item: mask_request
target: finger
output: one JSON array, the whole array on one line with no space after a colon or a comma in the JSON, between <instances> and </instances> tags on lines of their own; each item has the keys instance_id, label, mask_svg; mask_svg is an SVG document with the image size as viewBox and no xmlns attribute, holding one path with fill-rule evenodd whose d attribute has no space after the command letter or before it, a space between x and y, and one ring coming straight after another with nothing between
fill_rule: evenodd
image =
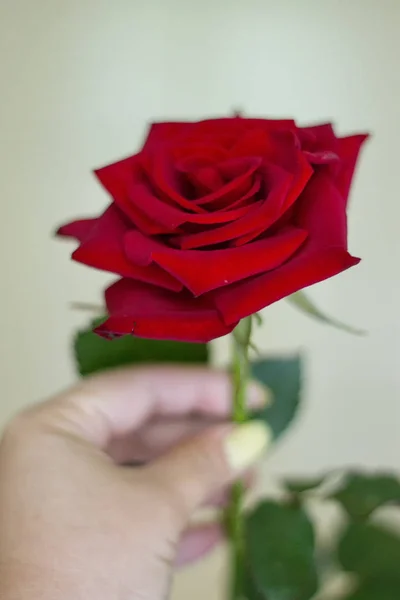
<instances>
[{"instance_id":1,"label":"finger","mask_svg":"<svg viewBox=\"0 0 400 600\"><path fill-rule=\"evenodd\" d=\"M52 421L59 419L59 426L105 450L112 439L123 437L137 430L151 417L155 415L170 417L194 414L212 417L227 418L231 409L231 384L229 376L221 371L215 371L205 368L174 368L148 368L121 370L85 380L77 387L57 400L48 402L39 409L46 414L51 413ZM265 392L256 384L251 384L248 388L248 407L262 406L265 401Z\"/></svg>"},{"instance_id":2,"label":"finger","mask_svg":"<svg viewBox=\"0 0 400 600\"><path fill-rule=\"evenodd\" d=\"M214 523L195 526L186 531L182 537L178 549L176 560L176 566L181 567L194 562L202 558L208 554L219 544L223 541L224 533L221 525Z\"/></svg>"},{"instance_id":3,"label":"finger","mask_svg":"<svg viewBox=\"0 0 400 600\"><path fill-rule=\"evenodd\" d=\"M222 488L207 498L204 504L204 507L217 508L223 508L227 506L230 500L231 494L231 486L228 485ZM253 486L255 481L255 475L254 471L250 471L243 476L242 481L244 489L247 493Z\"/></svg>"},{"instance_id":4,"label":"finger","mask_svg":"<svg viewBox=\"0 0 400 600\"><path fill-rule=\"evenodd\" d=\"M272 439L271 431L263 422L253 422L234 427L224 425L214 427L174 449L144 469L144 474L164 489L169 496L171 501L178 505L177 516L181 521L181 525L185 524L195 510L204 504L207 499L247 471L268 446Z\"/></svg>"},{"instance_id":5,"label":"finger","mask_svg":"<svg viewBox=\"0 0 400 600\"><path fill-rule=\"evenodd\" d=\"M114 461L120 464L143 463L149 462L157 458L175 446L200 433L211 426L220 423L222 419L198 418L190 416L189 418L170 418L166 417L162 419L157 417L146 423L139 430L122 437L112 439L107 451Z\"/></svg>"}]
</instances>

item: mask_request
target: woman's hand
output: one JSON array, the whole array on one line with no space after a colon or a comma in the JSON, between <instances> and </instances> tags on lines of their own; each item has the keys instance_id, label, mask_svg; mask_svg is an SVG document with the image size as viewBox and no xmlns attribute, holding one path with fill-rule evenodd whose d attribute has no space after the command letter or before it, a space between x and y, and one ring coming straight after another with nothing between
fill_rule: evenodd
<instances>
[{"instance_id":1,"label":"woman's hand","mask_svg":"<svg viewBox=\"0 0 400 600\"><path fill-rule=\"evenodd\" d=\"M194 560L212 548L223 536L218 524L190 528L189 521L196 509L208 502L221 502L220 496L232 480L244 472L268 444L268 431L259 423L237 427L227 424L231 405L230 380L224 373L202 369L166 368L145 368L113 372L85 380L72 390L21 413L6 429L0 448L0 596L2 600L163 600L167 597L174 565ZM254 408L263 406L263 391L253 384L249 389L248 404Z\"/></svg>"}]
</instances>

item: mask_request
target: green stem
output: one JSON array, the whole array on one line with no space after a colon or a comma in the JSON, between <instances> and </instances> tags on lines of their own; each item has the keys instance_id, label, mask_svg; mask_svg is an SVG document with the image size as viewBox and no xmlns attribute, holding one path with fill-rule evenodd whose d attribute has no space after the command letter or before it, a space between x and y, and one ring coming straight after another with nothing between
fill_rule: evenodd
<instances>
[{"instance_id":1,"label":"green stem","mask_svg":"<svg viewBox=\"0 0 400 600\"><path fill-rule=\"evenodd\" d=\"M245 558L245 538L243 514L243 507L245 491L243 482L236 482L232 488L230 504L227 510L227 519L230 548L230 600L243 600L245 574L244 570ZM233 363L232 367L233 389L233 423L244 424L249 418L246 401L246 395L250 372L248 353L251 340L252 316L240 322L233 334Z\"/></svg>"}]
</instances>

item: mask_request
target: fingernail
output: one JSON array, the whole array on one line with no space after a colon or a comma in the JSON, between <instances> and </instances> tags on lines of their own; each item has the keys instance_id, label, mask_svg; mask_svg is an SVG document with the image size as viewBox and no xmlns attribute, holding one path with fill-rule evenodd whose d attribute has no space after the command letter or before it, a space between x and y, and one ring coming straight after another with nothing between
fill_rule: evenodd
<instances>
[{"instance_id":1,"label":"fingernail","mask_svg":"<svg viewBox=\"0 0 400 600\"><path fill-rule=\"evenodd\" d=\"M254 421L238 426L227 436L225 442L225 451L227 460L233 472L240 472L245 470L254 463L267 448L270 444L272 437L271 430L266 424L261 421Z\"/></svg>"}]
</instances>

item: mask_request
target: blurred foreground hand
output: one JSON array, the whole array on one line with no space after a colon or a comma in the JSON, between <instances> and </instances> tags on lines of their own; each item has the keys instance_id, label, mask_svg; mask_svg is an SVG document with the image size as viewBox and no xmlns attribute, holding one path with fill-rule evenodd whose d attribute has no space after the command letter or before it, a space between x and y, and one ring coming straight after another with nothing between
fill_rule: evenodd
<instances>
[{"instance_id":1,"label":"blurred foreground hand","mask_svg":"<svg viewBox=\"0 0 400 600\"><path fill-rule=\"evenodd\" d=\"M168 596L173 566L198 559L220 541L223 533L217 524L189 527L194 511L205 503L220 503L229 483L243 473L268 445L268 430L260 422L233 428L227 422L230 413L231 395L229 379L224 373L203 369L147 368L112 372L84 380L73 389L22 413L7 427L0 448L0 599L5 600L165 600ZM263 391L251 384L248 394L249 407L263 406Z\"/></svg>"}]
</instances>

